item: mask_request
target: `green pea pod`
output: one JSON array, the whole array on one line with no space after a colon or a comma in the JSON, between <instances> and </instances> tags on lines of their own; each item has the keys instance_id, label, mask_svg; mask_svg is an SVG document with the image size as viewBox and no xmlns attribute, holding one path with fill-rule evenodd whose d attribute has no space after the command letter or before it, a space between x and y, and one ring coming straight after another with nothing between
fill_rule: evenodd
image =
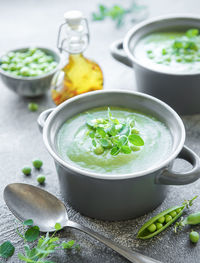
<instances>
[{"instance_id":1,"label":"green pea pod","mask_svg":"<svg viewBox=\"0 0 200 263\"><path fill-rule=\"evenodd\" d=\"M143 239L143 240L151 238L155 236L161 232L169 226L174 222L181 216L183 212L185 207L186 207L186 204L185 204L181 206L175 206L165 210L159 214L152 218L143 225L138 232L137 238L138 237L139 239ZM170 221L165 223L162 227L156 230L152 233L153 232L150 232L148 228L153 224L156 224L160 218L164 217L168 215L170 215L171 212L178 211L176 210L180 210L175 217L173 217Z\"/></svg>"},{"instance_id":2,"label":"green pea pod","mask_svg":"<svg viewBox=\"0 0 200 263\"><path fill-rule=\"evenodd\" d=\"M193 225L200 224L200 212L196 212L198 213L191 214L188 216L182 221L183 225L188 225L186 224L190 225Z\"/></svg>"}]
</instances>

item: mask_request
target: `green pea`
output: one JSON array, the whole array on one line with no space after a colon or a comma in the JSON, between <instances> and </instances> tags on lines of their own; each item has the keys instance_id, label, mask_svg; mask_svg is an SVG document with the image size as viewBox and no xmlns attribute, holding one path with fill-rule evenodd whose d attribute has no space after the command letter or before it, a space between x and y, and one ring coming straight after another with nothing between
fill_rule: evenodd
<instances>
[{"instance_id":1,"label":"green pea","mask_svg":"<svg viewBox=\"0 0 200 263\"><path fill-rule=\"evenodd\" d=\"M21 70L22 69L24 65L21 63L17 63L16 65L16 69L19 70Z\"/></svg>"},{"instance_id":2,"label":"green pea","mask_svg":"<svg viewBox=\"0 0 200 263\"><path fill-rule=\"evenodd\" d=\"M9 68L8 64L3 64L2 63L1 68L6 71L10 69Z\"/></svg>"},{"instance_id":3,"label":"green pea","mask_svg":"<svg viewBox=\"0 0 200 263\"><path fill-rule=\"evenodd\" d=\"M48 68L49 64L47 63L43 63L38 67L42 70L43 70L47 68Z\"/></svg>"},{"instance_id":4,"label":"green pea","mask_svg":"<svg viewBox=\"0 0 200 263\"><path fill-rule=\"evenodd\" d=\"M33 111L37 111L39 106L37 105L39 104L34 103L30 103L29 102L28 107L29 110L35 112Z\"/></svg>"},{"instance_id":5,"label":"green pea","mask_svg":"<svg viewBox=\"0 0 200 263\"><path fill-rule=\"evenodd\" d=\"M177 214L179 214L182 210L183 209L180 208L176 209Z\"/></svg>"},{"instance_id":6,"label":"green pea","mask_svg":"<svg viewBox=\"0 0 200 263\"><path fill-rule=\"evenodd\" d=\"M148 56L150 59L154 59L156 57L152 54L148 54Z\"/></svg>"},{"instance_id":7,"label":"green pea","mask_svg":"<svg viewBox=\"0 0 200 263\"><path fill-rule=\"evenodd\" d=\"M133 120L131 120L130 125L130 126L132 129L135 125L135 121Z\"/></svg>"},{"instance_id":8,"label":"green pea","mask_svg":"<svg viewBox=\"0 0 200 263\"><path fill-rule=\"evenodd\" d=\"M162 228L163 226L163 224L161 223L156 223L156 229L158 230Z\"/></svg>"},{"instance_id":9,"label":"green pea","mask_svg":"<svg viewBox=\"0 0 200 263\"><path fill-rule=\"evenodd\" d=\"M147 50L147 52L146 50L147 54L151 54L152 52L152 50Z\"/></svg>"},{"instance_id":10,"label":"green pea","mask_svg":"<svg viewBox=\"0 0 200 263\"><path fill-rule=\"evenodd\" d=\"M43 163L41 160L37 159L36 160L32 160L34 161L32 162L34 167L38 169L40 169L42 167Z\"/></svg>"},{"instance_id":11,"label":"green pea","mask_svg":"<svg viewBox=\"0 0 200 263\"><path fill-rule=\"evenodd\" d=\"M27 64L28 64L32 63L33 59L30 57L26 57L28 58L24 59L24 63Z\"/></svg>"},{"instance_id":12,"label":"green pea","mask_svg":"<svg viewBox=\"0 0 200 263\"><path fill-rule=\"evenodd\" d=\"M46 56L46 61L48 62L52 62L53 60L52 56Z\"/></svg>"},{"instance_id":13,"label":"green pea","mask_svg":"<svg viewBox=\"0 0 200 263\"><path fill-rule=\"evenodd\" d=\"M162 51L162 55L166 55L167 53L166 49L163 48Z\"/></svg>"},{"instance_id":14,"label":"green pea","mask_svg":"<svg viewBox=\"0 0 200 263\"><path fill-rule=\"evenodd\" d=\"M9 63L9 57L7 56L3 56L2 58L1 56L1 60L0 58L1 63L7 63L5 64Z\"/></svg>"},{"instance_id":15,"label":"green pea","mask_svg":"<svg viewBox=\"0 0 200 263\"><path fill-rule=\"evenodd\" d=\"M37 176L37 180L39 184L44 184L44 183L46 179L47 178L43 175L41 174Z\"/></svg>"},{"instance_id":16,"label":"green pea","mask_svg":"<svg viewBox=\"0 0 200 263\"><path fill-rule=\"evenodd\" d=\"M34 47L33 48L29 48L29 51L28 51L30 55L33 55L35 53L37 49Z\"/></svg>"},{"instance_id":17,"label":"green pea","mask_svg":"<svg viewBox=\"0 0 200 263\"><path fill-rule=\"evenodd\" d=\"M38 61L39 64L42 64L47 62L47 59L45 57L41 57Z\"/></svg>"},{"instance_id":18,"label":"green pea","mask_svg":"<svg viewBox=\"0 0 200 263\"><path fill-rule=\"evenodd\" d=\"M23 76L28 76L29 74L29 68L28 67L24 67L20 69L20 74Z\"/></svg>"},{"instance_id":19,"label":"green pea","mask_svg":"<svg viewBox=\"0 0 200 263\"><path fill-rule=\"evenodd\" d=\"M155 224L152 224L146 229L150 230L148 231L152 233L156 231L156 225Z\"/></svg>"},{"instance_id":20,"label":"green pea","mask_svg":"<svg viewBox=\"0 0 200 263\"><path fill-rule=\"evenodd\" d=\"M50 65L53 69L54 68L57 66L57 62L54 61L50 63Z\"/></svg>"},{"instance_id":21,"label":"green pea","mask_svg":"<svg viewBox=\"0 0 200 263\"><path fill-rule=\"evenodd\" d=\"M98 155L102 154L104 152L104 148L101 146L98 147L94 149L94 153Z\"/></svg>"},{"instance_id":22,"label":"green pea","mask_svg":"<svg viewBox=\"0 0 200 263\"><path fill-rule=\"evenodd\" d=\"M170 215L166 215L165 218L165 222L167 223L171 221L172 220L172 216Z\"/></svg>"},{"instance_id":23,"label":"green pea","mask_svg":"<svg viewBox=\"0 0 200 263\"><path fill-rule=\"evenodd\" d=\"M159 218L158 221L159 223L163 224L165 221L165 217L163 216Z\"/></svg>"},{"instance_id":24,"label":"green pea","mask_svg":"<svg viewBox=\"0 0 200 263\"><path fill-rule=\"evenodd\" d=\"M182 62L182 58L180 57L175 60L178 62Z\"/></svg>"},{"instance_id":25,"label":"green pea","mask_svg":"<svg viewBox=\"0 0 200 263\"><path fill-rule=\"evenodd\" d=\"M139 151L140 149L140 147L138 146L131 145L130 147L132 151Z\"/></svg>"},{"instance_id":26,"label":"green pea","mask_svg":"<svg viewBox=\"0 0 200 263\"><path fill-rule=\"evenodd\" d=\"M176 211L173 211L169 213L173 219L177 214Z\"/></svg>"},{"instance_id":27,"label":"green pea","mask_svg":"<svg viewBox=\"0 0 200 263\"><path fill-rule=\"evenodd\" d=\"M12 71L16 70L16 65L13 63L12 62L9 66L9 70Z\"/></svg>"},{"instance_id":28,"label":"green pea","mask_svg":"<svg viewBox=\"0 0 200 263\"><path fill-rule=\"evenodd\" d=\"M189 235L190 241L193 243L197 243L199 240L199 233L195 231L191 231Z\"/></svg>"},{"instance_id":29,"label":"green pea","mask_svg":"<svg viewBox=\"0 0 200 263\"><path fill-rule=\"evenodd\" d=\"M171 62L171 58L169 57L165 59L165 61L170 62Z\"/></svg>"},{"instance_id":30,"label":"green pea","mask_svg":"<svg viewBox=\"0 0 200 263\"><path fill-rule=\"evenodd\" d=\"M139 134L139 131L136 129L132 129L131 132L131 134Z\"/></svg>"},{"instance_id":31,"label":"green pea","mask_svg":"<svg viewBox=\"0 0 200 263\"><path fill-rule=\"evenodd\" d=\"M7 56L11 59L12 58L16 55L15 54L14 52L9 52Z\"/></svg>"},{"instance_id":32,"label":"green pea","mask_svg":"<svg viewBox=\"0 0 200 263\"><path fill-rule=\"evenodd\" d=\"M31 172L31 168L27 166L26 166L22 168L22 171L24 175L29 175Z\"/></svg>"}]
</instances>

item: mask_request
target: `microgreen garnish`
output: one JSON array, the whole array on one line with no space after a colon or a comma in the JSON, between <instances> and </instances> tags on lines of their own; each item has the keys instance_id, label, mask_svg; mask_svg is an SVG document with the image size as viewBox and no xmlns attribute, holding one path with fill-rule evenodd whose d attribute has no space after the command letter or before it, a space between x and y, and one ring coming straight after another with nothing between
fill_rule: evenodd
<instances>
[{"instance_id":1,"label":"microgreen garnish","mask_svg":"<svg viewBox=\"0 0 200 263\"><path fill-rule=\"evenodd\" d=\"M17 232L20 237L24 240L24 253L18 253L18 257L21 261L25 262L38 263L55 263L54 261L46 259L49 255L58 250L63 250L80 249L80 246L75 244L75 240L71 240L67 242L60 242L59 237L55 236L57 232L62 228L60 224L56 223L54 227L55 231L51 236L48 232L45 236L40 236L39 226L33 226L33 219L29 219L24 221L22 227L23 225L23 232L20 232L17 227ZM5 241L0 247L0 257L5 258L10 258L14 253L15 249L10 241ZM34 245L30 242L36 242Z\"/></svg>"},{"instance_id":2,"label":"microgreen garnish","mask_svg":"<svg viewBox=\"0 0 200 263\"><path fill-rule=\"evenodd\" d=\"M112 19L115 23L116 21L116 26L117 28L121 27L124 23L125 17L129 14L134 14L136 18L141 11L143 11L147 9L147 7L143 5L139 5L138 3L134 1L131 5L130 7L126 8L120 5L113 5L113 6L109 8L102 4L98 6L98 11L92 13L92 17L93 21L101 21L108 17Z\"/></svg>"},{"instance_id":3,"label":"microgreen garnish","mask_svg":"<svg viewBox=\"0 0 200 263\"><path fill-rule=\"evenodd\" d=\"M103 154L105 150L109 150L111 155L115 156L119 154L120 152L124 154L129 154L133 151L136 151L136 146L138 152L139 148L137 147L145 145L143 139L140 137L139 132L135 127L136 123L134 118L131 116L128 120L124 121L119 120L113 117L110 108L108 108L107 113L107 118L95 118L89 114L87 118L86 123L88 127L88 131L86 133L91 139L92 144L94 148L94 152L97 154Z\"/></svg>"},{"instance_id":4,"label":"microgreen garnish","mask_svg":"<svg viewBox=\"0 0 200 263\"><path fill-rule=\"evenodd\" d=\"M161 50L161 54L160 55L156 49L156 53L152 50L147 50L146 52L148 57L153 60L160 64L161 63L168 64L172 61L175 61L179 63L190 63L200 61L200 41L199 30L197 29L189 29L189 30L185 32L185 34L170 41L168 41L168 45L166 45L166 47Z\"/></svg>"}]
</instances>

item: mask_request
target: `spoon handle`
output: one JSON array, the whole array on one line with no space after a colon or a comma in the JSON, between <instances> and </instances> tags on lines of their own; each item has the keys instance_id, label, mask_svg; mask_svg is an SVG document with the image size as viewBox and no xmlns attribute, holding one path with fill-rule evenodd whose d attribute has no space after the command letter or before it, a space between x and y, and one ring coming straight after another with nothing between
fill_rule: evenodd
<instances>
[{"instance_id":1,"label":"spoon handle","mask_svg":"<svg viewBox=\"0 0 200 263\"><path fill-rule=\"evenodd\" d=\"M99 241L103 243L107 246L114 250L127 259L131 262L136 263L161 263L161 262L151 258L143 255L137 252L133 251L130 250L103 236L88 228L78 224L78 223L70 221L67 221L67 222L66 226L72 228L77 229L89 235Z\"/></svg>"}]
</instances>

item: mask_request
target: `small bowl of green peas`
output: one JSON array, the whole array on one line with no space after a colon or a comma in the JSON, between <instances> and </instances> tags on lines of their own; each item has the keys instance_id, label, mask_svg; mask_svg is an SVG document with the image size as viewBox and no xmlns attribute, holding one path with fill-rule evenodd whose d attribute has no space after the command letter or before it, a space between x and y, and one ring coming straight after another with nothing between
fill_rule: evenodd
<instances>
[{"instance_id":1,"label":"small bowl of green peas","mask_svg":"<svg viewBox=\"0 0 200 263\"><path fill-rule=\"evenodd\" d=\"M4 53L0 58L0 74L3 82L8 88L22 96L31 97L38 96L44 94L50 87L52 78L56 72L60 67L61 63L61 58L59 53L53 49L48 48L44 47L26 47L17 49Z\"/></svg>"}]
</instances>

